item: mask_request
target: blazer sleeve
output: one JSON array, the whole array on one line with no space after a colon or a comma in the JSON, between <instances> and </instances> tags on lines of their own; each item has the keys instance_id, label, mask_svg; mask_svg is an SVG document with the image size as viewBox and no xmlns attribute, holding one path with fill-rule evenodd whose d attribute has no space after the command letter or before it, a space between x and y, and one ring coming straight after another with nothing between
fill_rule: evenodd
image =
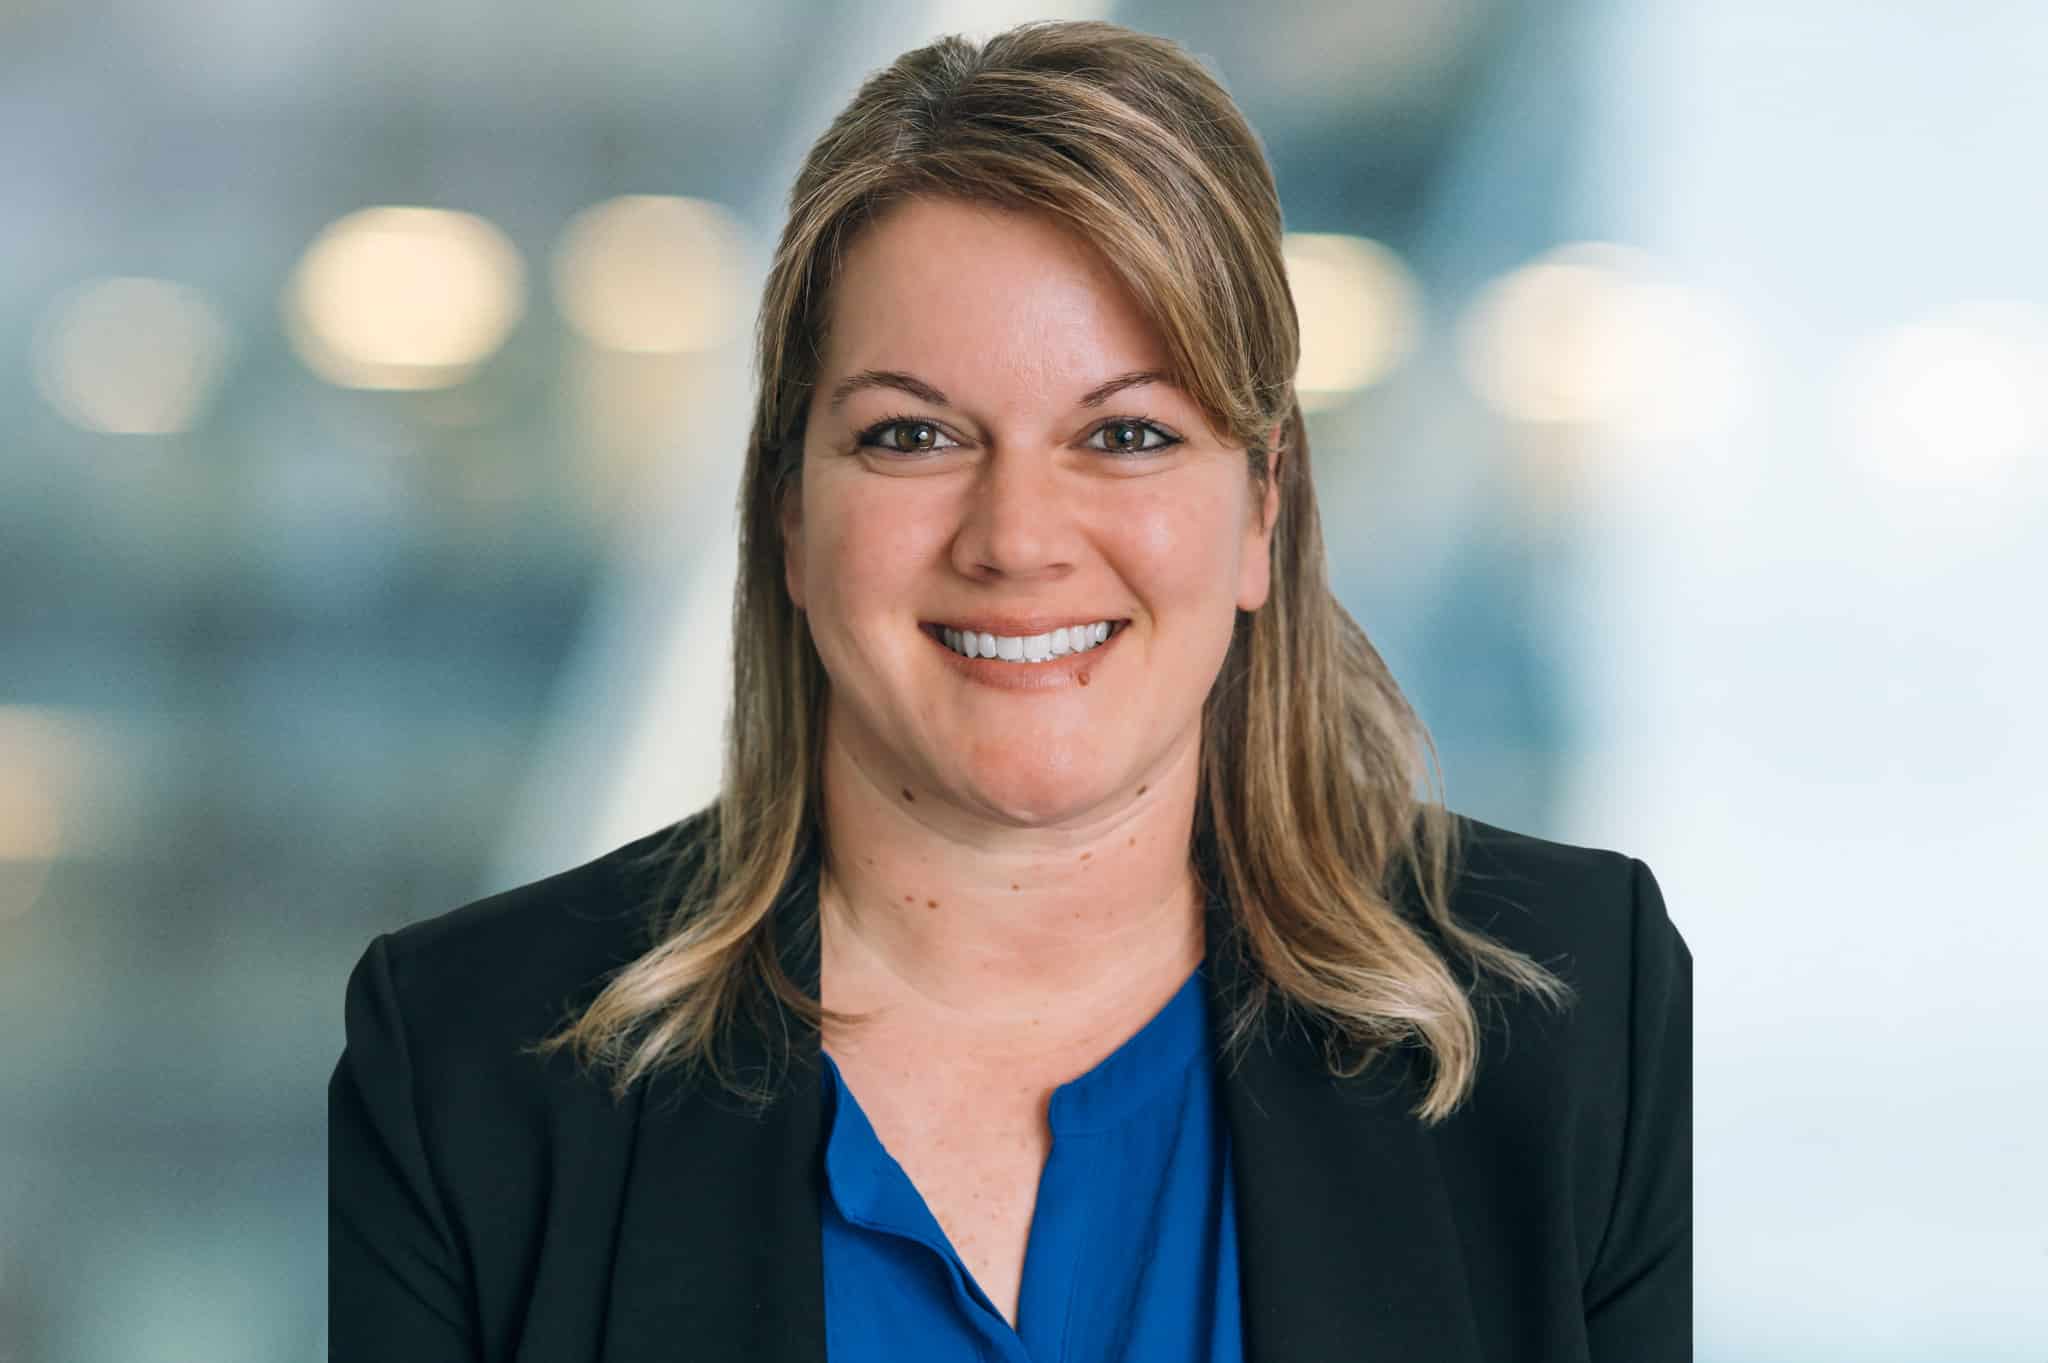
<instances>
[{"instance_id":1,"label":"blazer sleeve","mask_svg":"<svg viewBox=\"0 0 2048 1363\"><path fill-rule=\"evenodd\" d=\"M478 1357L465 1274L424 1142L417 1103L414 1055L402 1013L387 934L374 939L351 973L345 996L345 1047L329 1084L329 1358L335 1363L471 1363Z\"/></svg>"},{"instance_id":2,"label":"blazer sleeve","mask_svg":"<svg viewBox=\"0 0 2048 1363\"><path fill-rule=\"evenodd\" d=\"M1692 1358L1691 1077L1691 954L1667 914L1658 885L1646 864L1633 860L1627 1094L1618 1189L1604 1237L1583 1288L1587 1333L1593 1363L1679 1363Z\"/></svg>"}]
</instances>

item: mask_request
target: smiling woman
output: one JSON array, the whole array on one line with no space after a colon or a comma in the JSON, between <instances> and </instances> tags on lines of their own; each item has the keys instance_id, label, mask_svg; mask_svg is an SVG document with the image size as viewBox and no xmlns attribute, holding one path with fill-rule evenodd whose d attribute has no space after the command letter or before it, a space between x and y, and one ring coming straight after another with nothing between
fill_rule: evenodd
<instances>
[{"instance_id":1,"label":"smiling woman","mask_svg":"<svg viewBox=\"0 0 2048 1363\"><path fill-rule=\"evenodd\" d=\"M835 286L795 484L780 508L786 584L829 678L823 783L830 833L955 859L962 843L978 848L964 875L996 849L974 830L1127 825L1149 851L1115 858L1116 875L1148 902L1168 888L1192 917L1182 825L1193 804L1204 699L1229 647L1236 614L1265 604L1278 477L1254 487L1244 451L1173 381L1161 337L1105 258L1072 230L1043 214L950 197L917 196L882 211L846 252ZM867 825L874 793L931 789L913 830ZM855 901L875 898L897 868L849 866L827 853L828 881ZM934 647L931 626L975 634L977 666ZM1151 992L1170 991L1194 964L1173 959ZM1003 903L1021 926L1044 919L1045 904ZM1087 895L1123 897L1123 885L1094 876ZM921 401L916 416L896 412L906 394Z\"/></svg>"},{"instance_id":2,"label":"smiling woman","mask_svg":"<svg viewBox=\"0 0 2048 1363\"><path fill-rule=\"evenodd\" d=\"M349 1042L333 1084L335 1357L357 1358L890 1358L1288 1360L1375 1353L1446 1360L1659 1360L1689 1357L1689 957L1640 861L1487 828L1426 797L1430 742L1375 650L1328 590L1306 433L1291 384L1299 346L1273 182L1254 136L1215 79L1175 45L1106 24L1046 24L915 50L869 81L806 159L761 306L759 393L742 486L732 711L722 792L713 806L592 863L376 940L349 984Z\"/></svg>"}]
</instances>

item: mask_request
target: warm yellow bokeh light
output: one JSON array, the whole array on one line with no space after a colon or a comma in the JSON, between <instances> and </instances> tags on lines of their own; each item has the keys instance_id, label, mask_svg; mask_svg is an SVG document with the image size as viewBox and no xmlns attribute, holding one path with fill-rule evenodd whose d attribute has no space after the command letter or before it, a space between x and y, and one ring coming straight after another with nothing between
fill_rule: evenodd
<instances>
[{"instance_id":1,"label":"warm yellow bokeh light","mask_svg":"<svg viewBox=\"0 0 2048 1363\"><path fill-rule=\"evenodd\" d=\"M711 350L732 336L745 312L744 235L729 213L713 203L675 196L623 195L590 207L570 220L551 266L557 305L571 326L593 344L610 350L654 354Z\"/></svg>"},{"instance_id":2,"label":"warm yellow bokeh light","mask_svg":"<svg viewBox=\"0 0 2048 1363\"><path fill-rule=\"evenodd\" d=\"M1295 378L1296 392L1306 410L1326 409L1383 379L1412 349L1418 323L1419 291L1409 271L1390 249L1364 238L1338 234L1291 233L1284 238L1283 253L1301 328L1301 354Z\"/></svg>"},{"instance_id":3,"label":"warm yellow bokeh light","mask_svg":"<svg viewBox=\"0 0 2048 1363\"><path fill-rule=\"evenodd\" d=\"M1475 301L1461 326L1461 360L1468 380L1481 397L1504 416L1516 422L1573 426L1621 437L1676 438L1705 434L1729 422L1750 400L1749 352L1734 317L1708 293L1661 279L1654 262L1641 251L1606 243L1580 243L1558 248L1492 282Z\"/></svg>"},{"instance_id":4,"label":"warm yellow bokeh light","mask_svg":"<svg viewBox=\"0 0 2048 1363\"><path fill-rule=\"evenodd\" d=\"M1628 344L1628 300L1633 278L1641 272L1639 257L1623 248L1584 243L1552 252L1494 282L1479 296L1466 320L1462 349L1468 377L1480 394L1504 414L1521 421L1592 424L1612 417L1630 383L1634 356Z\"/></svg>"},{"instance_id":5,"label":"warm yellow bokeh light","mask_svg":"<svg viewBox=\"0 0 2048 1363\"><path fill-rule=\"evenodd\" d=\"M88 749L85 737L63 712L36 706L0 705L0 921L26 911L37 900L51 865L64 849L64 806L78 791Z\"/></svg>"},{"instance_id":6,"label":"warm yellow bokeh light","mask_svg":"<svg viewBox=\"0 0 2048 1363\"><path fill-rule=\"evenodd\" d=\"M228 329L218 310L193 288L160 278L114 277L89 281L57 300L40 319L33 344L35 380L44 397L69 420L85 429L120 434L163 435L190 429L218 378L228 350Z\"/></svg>"},{"instance_id":7,"label":"warm yellow bokeh light","mask_svg":"<svg viewBox=\"0 0 2048 1363\"><path fill-rule=\"evenodd\" d=\"M427 389L458 383L501 346L525 309L525 269L517 251L495 226L472 214L424 207L380 206L356 211L330 225L313 241L297 267L284 300L287 330L298 353L315 372L340 386L382 389Z\"/></svg>"},{"instance_id":8,"label":"warm yellow bokeh light","mask_svg":"<svg viewBox=\"0 0 2048 1363\"><path fill-rule=\"evenodd\" d=\"M131 833L114 793L145 758L131 732L125 735L106 713L77 708L0 703L0 920L25 912L36 903L54 865L65 858L98 856Z\"/></svg>"}]
</instances>

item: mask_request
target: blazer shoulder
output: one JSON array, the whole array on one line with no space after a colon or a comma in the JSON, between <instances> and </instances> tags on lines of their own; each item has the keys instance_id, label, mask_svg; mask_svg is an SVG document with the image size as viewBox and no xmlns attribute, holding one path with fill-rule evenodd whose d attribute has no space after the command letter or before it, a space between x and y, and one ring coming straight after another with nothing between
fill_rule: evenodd
<instances>
[{"instance_id":1,"label":"blazer shoulder","mask_svg":"<svg viewBox=\"0 0 2048 1363\"><path fill-rule=\"evenodd\" d=\"M660 893L679 864L702 854L712 815L706 810L557 874L489 895L381 935L364 954L364 964L379 956L389 988L399 996L409 1031L424 1048L447 1049L455 1063L510 1054L555 1030L600 989L605 979L652 947Z\"/></svg>"},{"instance_id":2,"label":"blazer shoulder","mask_svg":"<svg viewBox=\"0 0 2048 1363\"><path fill-rule=\"evenodd\" d=\"M1613 1077L1628 1069L1628 1048L1648 1033L1675 1047L1659 1018L1689 1016L1692 1008L1692 954L1671 919L1651 867L1628 853L1535 837L1458 815L1460 852L1449 903L1452 919L1543 965L1572 992L1555 1007L1487 972L1482 983L1455 952L1445 952L1481 1005L1483 1081L1542 1104L1591 1091L1617 1098Z\"/></svg>"},{"instance_id":3,"label":"blazer shoulder","mask_svg":"<svg viewBox=\"0 0 2048 1363\"><path fill-rule=\"evenodd\" d=\"M1459 854L1450 907L1455 919L1541 961L1560 956L1604 958L1627 945L1638 877L1649 877L1639 859L1618 851L1545 839L1458 815Z\"/></svg>"},{"instance_id":4,"label":"blazer shoulder","mask_svg":"<svg viewBox=\"0 0 2048 1363\"><path fill-rule=\"evenodd\" d=\"M1475 996L1482 1026L1481 1075L1474 1106L1523 1127L1539 1113L1575 1112L1578 1119L1616 1129L1631 1107L1631 1078L1648 1066L1675 1073L1690 1066L1691 952L1668 914L1658 880L1641 859L1616 851L1547 840L1459 816L1460 853L1449 906L1453 919L1547 968L1570 992L1556 1007L1489 974Z\"/></svg>"},{"instance_id":5,"label":"blazer shoulder","mask_svg":"<svg viewBox=\"0 0 2048 1363\"><path fill-rule=\"evenodd\" d=\"M1527 1190L1524 1219L1537 1224L1562 1206L1574 1251L1593 1357L1679 1356L1690 1300L1692 954L1667 912L1657 879L1639 857L1531 837L1465 819L1465 856L1452 907L1454 917L1549 967L1573 992L1560 1013L1522 995L1489 1011L1478 1086L1451 1142L1489 1167L1506 1158L1541 1171Z\"/></svg>"},{"instance_id":6,"label":"blazer shoulder","mask_svg":"<svg viewBox=\"0 0 2048 1363\"><path fill-rule=\"evenodd\" d=\"M532 1048L571 1020L611 974L650 946L666 871L698 850L701 816L649 835L561 873L485 897L372 939L349 976L344 1008L346 1041L328 1086L330 1249L336 1298L350 1300L346 1337L365 1346L348 1356L393 1356L422 1357L429 1338L445 1342L435 1357L509 1356L506 1331L516 1331L546 1235L574 1246L608 1234L618 1206L606 1171L626 1168L632 1121L601 1080L565 1051L544 1055Z\"/></svg>"}]
</instances>

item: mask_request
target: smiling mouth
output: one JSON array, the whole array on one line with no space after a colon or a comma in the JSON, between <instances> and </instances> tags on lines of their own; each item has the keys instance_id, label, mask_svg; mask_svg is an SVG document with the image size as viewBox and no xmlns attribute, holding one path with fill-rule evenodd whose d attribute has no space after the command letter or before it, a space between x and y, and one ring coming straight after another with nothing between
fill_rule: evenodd
<instances>
[{"instance_id":1,"label":"smiling mouth","mask_svg":"<svg viewBox=\"0 0 2048 1363\"><path fill-rule=\"evenodd\" d=\"M1031 635L998 635L988 632L961 629L935 623L924 623L919 628L956 654L965 658L1016 663L1044 663L1094 652L1129 624L1127 619L1106 619Z\"/></svg>"}]
</instances>

